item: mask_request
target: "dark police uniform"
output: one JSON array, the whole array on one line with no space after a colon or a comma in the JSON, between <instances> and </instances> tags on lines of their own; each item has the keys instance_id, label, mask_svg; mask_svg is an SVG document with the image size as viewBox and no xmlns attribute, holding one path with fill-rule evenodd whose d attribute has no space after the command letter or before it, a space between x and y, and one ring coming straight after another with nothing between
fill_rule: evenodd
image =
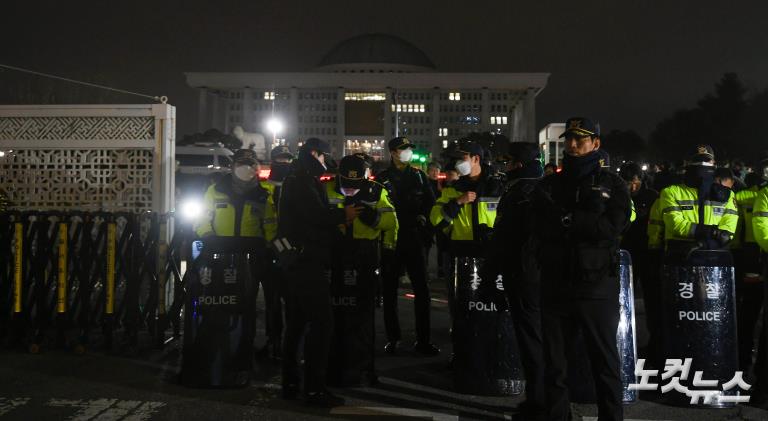
<instances>
[{"instance_id":1,"label":"dark police uniform","mask_svg":"<svg viewBox=\"0 0 768 421\"><path fill-rule=\"evenodd\" d=\"M404 266L412 285L415 298L415 312L417 343L424 348L430 343L430 295L427 282L427 271L426 248L432 233L428 220L431 209L435 201L427 176L423 171L408 165L401 170L393 163L378 175L377 180L387 188L395 208L399 227L395 254L385 253L382 261L383 281L383 305L386 334L389 342L393 344L402 339L397 311L398 278ZM395 138L389 142L390 150L413 146L404 138Z\"/></svg>"},{"instance_id":2,"label":"dark police uniform","mask_svg":"<svg viewBox=\"0 0 768 421\"><path fill-rule=\"evenodd\" d=\"M537 257L539 252L538 238L534 233L536 219L533 204L538 182L543 174L537 145L530 143L512 143L510 152L513 162L520 163L520 167L508 173L508 183L502 196L497 210L492 246L489 257L503 275L504 287L510 305L526 380L525 401L521 404L520 411L524 419L536 420L544 418L546 406L544 383L545 366L541 325L541 299L540 284L541 268Z\"/></svg>"},{"instance_id":3,"label":"dark police uniform","mask_svg":"<svg viewBox=\"0 0 768 421\"><path fill-rule=\"evenodd\" d=\"M270 174L267 180L263 180L260 184L269 194L264 217L264 235L267 242L266 259L264 273L261 280L264 290L266 332L268 340L265 346L258 354L278 359L281 355L283 320L282 292L280 288L284 285L282 271L277 263L274 249L271 242L276 238L277 228L277 208L283 182L290 168L290 162L277 162L278 158L289 161L294 158L288 147L283 145L273 148L270 154L271 163Z\"/></svg>"},{"instance_id":4,"label":"dark police uniform","mask_svg":"<svg viewBox=\"0 0 768 421\"><path fill-rule=\"evenodd\" d=\"M568 388L566 384L567 371L566 352L570 347L578 330L582 331L590 360L596 388L599 420L619 420L623 418L620 363L616 340L619 315L618 249L620 236L628 226L631 212L631 200L626 184L616 175L600 167L600 153L595 151L583 157L565 157L563 171L544 178L539 184L539 197L535 204L537 219L535 231L541 243L542 275L542 326L545 359L547 367L546 384L548 419L567 420L570 415ZM596 131L592 123L582 118L574 118L566 123L567 130L582 135L594 135Z\"/></svg>"},{"instance_id":5,"label":"dark police uniform","mask_svg":"<svg viewBox=\"0 0 768 421\"><path fill-rule=\"evenodd\" d=\"M325 189L319 179L325 169L309 152L313 150L325 153L330 152L327 143L312 137L301 148L298 159L292 163L291 171L283 183L278 212L278 239L286 238L299 251L295 261L284 260L286 319L283 349L283 393L286 398L294 397L298 384L298 347L304 338L304 391L310 398L317 397L317 404L324 404L325 396L332 396L326 390L326 376L332 324L329 284L330 270L330 245L336 226L346 222L344 209L330 209Z\"/></svg>"}]
</instances>

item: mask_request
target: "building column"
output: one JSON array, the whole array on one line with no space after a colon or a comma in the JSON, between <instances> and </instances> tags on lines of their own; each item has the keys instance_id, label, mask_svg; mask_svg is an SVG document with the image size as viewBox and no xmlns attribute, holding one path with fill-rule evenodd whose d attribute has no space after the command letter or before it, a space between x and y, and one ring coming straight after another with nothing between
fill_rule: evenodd
<instances>
[{"instance_id":1,"label":"building column","mask_svg":"<svg viewBox=\"0 0 768 421\"><path fill-rule=\"evenodd\" d=\"M198 109L197 128L198 132L202 132L206 130L207 122L209 117L208 112L208 88L199 88Z\"/></svg>"},{"instance_id":2,"label":"building column","mask_svg":"<svg viewBox=\"0 0 768 421\"><path fill-rule=\"evenodd\" d=\"M295 151L298 143L299 123L298 118L299 114L298 107L298 89L295 87L291 87L289 93L289 99L288 114L286 117L287 130L286 131L286 143Z\"/></svg>"},{"instance_id":3,"label":"building column","mask_svg":"<svg viewBox=\"0 0 768 421\"><path fill-rule=\"evenodd\" d=\"M393 88L387 87L385 91L386 93L386 98L384 104L384 120L383 124L384 130L383 136L386 144L386 142L393 137L392 113L393 95Z\"/></svg>"},{"instance_id":4,"label":"building column","mask_svg":"<svg viewBox=\"0 0 768 421\"><path fill-rule=\"evenodd\" d=\"M520 141L522 134L523 129L522 124L522 112L523 105L518 101L513 104L508 105L511 109L509 125L509 131L510 135L509 137L511 142L516 142Z\"/></svg>"},{"instance_id":5,"label":"building column","mask_svg":"<svg viewBox=\"0 0 768 421\"><path fill-rule=\"evenodd\" d=\"M338 148L336 151L336 155L341 157L346 153L345 150L346 137L345 130L345 88L339 86L336 91L337 96L336 103L337 109L336 114L337 118L336 129L336 144Z\"/></svg>"},{"instance_id":6,"label":"building column","mask_svg":"<svg viewBox=\"0 0 768 421\"><path fill-rule=\"evenodd\" d=\"M432 91L431 114L431 129L430 137L432 140L431 145L432 159L433 161L439 159L442 151L442 138L439 134L440 122L440 89L436 88Z\"/></svg>"},{"instance_id":7,"label":"building column","mask_svg":"<svg viewBox=\"0 0 768 421\"><path fill-rule=\"evenodd\" d=\"M253 109L253 89L248 87L243 88L241 105L242 117L241 117L243 129L248 132L254 132L255 130L254 118Z\"/></svg>"},{"instance_id":8,"label":"building column","mask_svg":"<svg viewBox=\"0 0 768 421\"><path fill-rule=\"evenodd\" d=\"M481 123L480 124L481 132L489 132L491 128L490 125L490 98L489 89L485 86L482 90L482 96L481 115L480 114Z\"/></svg>"},{"instance_id":9,"label":"building column","mask_svg":"<svg viewBox=\"0 0 768 421\"><path fill-rule=\"evenodd\" d=\"M525 131L523 141L530 142L536 142L536 129L535 104L536 90L533 88L529 88L526 93L524 100L524 111Z\"/></svg>"},{"instance_id":10,"label":"building column","mask_svg":"<svg viewBox=\"0 0 768 421\"><path fill-rule=\"evenodd\" d=\"M215 128L219 130L224 130L223 125L219 124L222 119L220 115L222 114L221 109L221 103L220 92L214 90L212 101L212 110L211 112L212 116L209 128Z\"/></svg>"}]
</instances>

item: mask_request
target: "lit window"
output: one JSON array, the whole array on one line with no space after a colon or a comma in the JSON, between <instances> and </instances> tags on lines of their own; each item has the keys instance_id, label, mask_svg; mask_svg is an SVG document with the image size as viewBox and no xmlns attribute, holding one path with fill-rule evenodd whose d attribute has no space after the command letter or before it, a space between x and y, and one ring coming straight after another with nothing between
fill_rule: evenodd
<instances>
[{"instance_id":1,"label":"lit window","mask_svg":"<svg viewBox=\"0 0 768 421\"><path fill-rule=\"evenodd\" d=\"M461 98L461 93L457 92L453 92L449 93L449 100L454 101L459 101Z\"/></svg>"},{"instance_id":2,"label":"lit window","mask_svg":"<svg viewBox=\"0 0 768 421\"><path fill-rule=\"evenodd\" d=\"M425 106L424 104L420 104L419 107L419 112L425 112Z\"/></svg>"},{"instance_id":3,"label":"lit window","mask_svg":"<svg viewBox=\"0 0 768 421\"><path fill-rule=\"evenodd\" d=\"M346 92L345 95L345 101L384 101L386 98L386 94L377 92Z\"/></svg>"},{"instance_id":4,"label":"lit window","mask_svg":"<svg viewBox=\"0 0 768 421\"><path fill-rule=\"evenodd\" d=\"M444 140L442 141L443 149L446 149L448 146L448 140Z\"/></svg>"},{"instance_id":5,"label":"lit window","mask_svg":"<svg viewBox=\"0 0 768 421\"><path fill-rule=\"evenodd\" d=\"M508 117L504 116L500 118L502 118L502 124L506 125L507 123L507 118Z\"/></svg>"},{"instance_id":6,"label":"lit window","mask_svg":"<svg viewBox=\"0 0 768 421\"><path fill-rule=\"evenodd\" d=\"M267 100L274 100L275 98L275 92L273 91L268 91L264 92L264 99Z\"/></svg>"},{"instance_id":7,"label":"lit window","mask_svg":"<svg viewBox=\"0 0 768 421\"><path fill-rule=\"evenodd\" d=\"M439 136L448 136L448 128L439 128Z\"/></svg>"},{"instance_id":8,"label":"lit window","mask_svg":"<svg viewBox=\"0 0 768 421\"><path fill-rule=\"evenodd\" d=\"M495 116L491 116L490 119L490 124L495 125L496 123L496 118Z\"/></svg>"}]
</instances>

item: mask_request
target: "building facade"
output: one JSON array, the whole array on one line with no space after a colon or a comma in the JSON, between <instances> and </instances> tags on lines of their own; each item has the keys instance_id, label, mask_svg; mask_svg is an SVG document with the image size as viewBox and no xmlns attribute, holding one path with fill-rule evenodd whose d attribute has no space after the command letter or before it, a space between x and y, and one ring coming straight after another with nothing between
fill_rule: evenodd
<instances>
[{"instance_id":1,"label":"building facade","mask_svg":"<svg viewBox=\"0 0 768 421\"><path fill-rule=\"evenodd\" d=\"M215 128L230 133L239 125L246 131L263 133L265 137L295 147L307 138L317 137L330 141L335 156L363 150L375 157L385 156L385 141L396 136L406 136L416 145L419 152L437 154L450 142L473 132L488 132L506 135L512 141L535 141L537 132L535 125L535 98L545 86L549 75L542 73L439 73L424 52L405 41L389 35L369 34L347 40L334 47L312 72L260 73L186 73L188 85L199 90L198 127L200 131ZM270 121L280 121L279 125L270 126Z\"/></svg>"}]
</instances>

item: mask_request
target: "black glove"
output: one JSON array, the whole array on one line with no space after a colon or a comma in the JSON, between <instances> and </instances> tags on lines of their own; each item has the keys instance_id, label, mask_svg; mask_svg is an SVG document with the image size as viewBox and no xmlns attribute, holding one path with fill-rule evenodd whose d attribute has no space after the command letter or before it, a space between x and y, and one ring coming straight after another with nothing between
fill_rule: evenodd
<instances>
[{"instance_id":1,"label":"black glove","mask_svg":"<svg viewBox=\"0 0 768 421\"><path fill-rule=\"evenodd\" d=\"M694 238L704 249L715 250L724 248L731 240L731 233L728 231L719 229L714 225L698 225L694 233Z\"/></svg>"},{"instance_id":2,"label":"black glove","mask_svg":"<svg viewBox=\"0 0 768 421\"><path fill-rule=\"evenodd\" d=\"M709 239L713 238L713 232L717 227L713 225L697 225L694 232L694 236L695 240L701 243L705 243Z\"/></svg>"},{"instance_id":3,"label":"black glove","mask_svg":"<svg viewBox=\"0 0 768 421\"><path fill-rule=\"evenodd\" d=\"M729 231L716 228L712 230L712 239L718 247L716 248L724 248L731 240L731 234Z\"/></svg>"},{"instance_id":4,"label":"black glove","mask_svg":"<svg viewBox=\"0 0 768 421\"><path fill-rule=\"evenodd\" d=\"M361 222L373 228L377 226L380 221L380 214L373 208L369 206L363 206L363 209L358 217Z\"/></svg>"}]
</instances>

